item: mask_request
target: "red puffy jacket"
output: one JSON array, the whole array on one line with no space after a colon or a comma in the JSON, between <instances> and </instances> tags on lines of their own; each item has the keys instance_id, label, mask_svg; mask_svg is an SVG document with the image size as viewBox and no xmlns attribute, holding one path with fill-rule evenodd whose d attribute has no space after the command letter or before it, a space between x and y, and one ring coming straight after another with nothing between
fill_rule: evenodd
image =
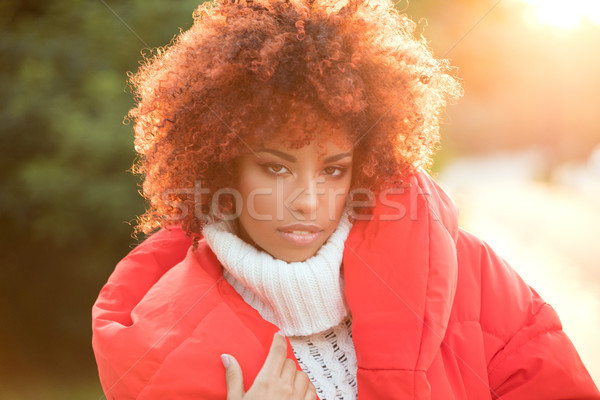
<instances>
[{"instance_id":1,"label":"red puffy jacket","mask_svg":"<svg viewBox=\"0 0 600 400\"><path fill-rule=\"evenodd\" d=\"M356 221L346 242L343 261L346 298L353 317L352 334L358 363L357 386L359 400L402 399L528 399L600 399L600 394L571 342L564 332L557 314L515 271L484 242L457 226L458 212L452 201L422 169L418 174L408 176L409 190L398 187L377 201L372 220ZM226 399L225 372L220 359L222 353L232 354L239 362L244 374L244 387L248 390L266 358L276 326L266 321L242 299L222 275L222 267L203 239L195 251L181 229L160 230L137 247L119 263L101 292L93 308L93 346L104 391L108 399ZM288 358L296 359L288 341Z\"/></svg>"}]
</instances>

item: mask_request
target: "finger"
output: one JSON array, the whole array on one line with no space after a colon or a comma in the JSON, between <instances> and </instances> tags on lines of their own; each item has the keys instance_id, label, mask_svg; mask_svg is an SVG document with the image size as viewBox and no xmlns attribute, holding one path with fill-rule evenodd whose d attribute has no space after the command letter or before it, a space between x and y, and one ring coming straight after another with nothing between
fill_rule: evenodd
<instances>
[{"instance_id":1,"label":"finger","mask_svg":"<svg viewBox=\"0 0 600 400\"><path fill-rule=\"evenodd\" d=\"M225 367L226 371L227 399L228 400L240 400L245 393L243 385L243 374L240 366L236 359L230 355L224 354L221 356L224 365L229 364Z\"/></svg>"},{"instance_id":2,"label":"finger","mask_svg":"<svg viewBox=\"0 0 600 400\"><path fill-rule=\"evenodd\" d=\"M310 383L312 385L307 374L305 372L301 371L297 371L295 374L294 381L294 389L295 393L299 393L302 398L303 394L307 391Z\"/></svg>"},{"instance_id":3,"label":"finger","mask_svg":"<svg viewBox=\"0 0 600 400\"><path fill-rule=\"evenodd\" d=\"M303 400L316 400L317 398L316 389L315 389L313 384L311 383L310 382L309 387L304 396Z\"/></svg>"},{"instance_id":4,"label":"finger","mask_svg":"<svg viewBox=\"0 0 600 400\"><path fill-rule=\"evenodd\" d=\"M291 385L294 383L294 379L297 371L296 372L296 367L295 363L291 359L287 358L284 360L284 364L282 368L281 377L283 382L288 383Z\"/></svg>"},{"instance_id":5,"label":"finger","mask_svg":"<svg viewBox=\"0 0 600 400\"><path fill-rule=\"evenodd\" d=\"M271 376L280 377L287 354L287 342L281 331L274 335L270 349L266 359L258 375L263 376Z\"/></svg>"}]
</instances>

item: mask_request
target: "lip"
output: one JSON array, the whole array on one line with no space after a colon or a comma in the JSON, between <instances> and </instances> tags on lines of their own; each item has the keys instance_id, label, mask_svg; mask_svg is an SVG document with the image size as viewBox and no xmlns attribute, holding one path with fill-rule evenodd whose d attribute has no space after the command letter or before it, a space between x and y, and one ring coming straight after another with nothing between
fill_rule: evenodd
<instances>
[{"instance_id":1,"label":"lip","mask_svg":"<svg viewBox=\"0 0 600 400\"><path fill-rule=\"evenodd\" d=\"M286 226L277 229L278 233L285 239L290 242L296 245L308 245L316 241L320 236L323 231L321 227L315 225L299 224L294 224ZM310 233L294 233L294 231L304 231Z\"/></svg>"},{"instance_id":2,"label":"lip","mask_svg":"<svg viewBox=\"0 0 600 400\"><path fill-rule=\"evenodd\" d=\"M313 233L319 232L323 230L320 226L316 225L309 224L305 224L297 223L298 224L294 224L285 226L278 228L278 230L283 232L302 231L307 231Z\"/></svg>"}]
</instances>

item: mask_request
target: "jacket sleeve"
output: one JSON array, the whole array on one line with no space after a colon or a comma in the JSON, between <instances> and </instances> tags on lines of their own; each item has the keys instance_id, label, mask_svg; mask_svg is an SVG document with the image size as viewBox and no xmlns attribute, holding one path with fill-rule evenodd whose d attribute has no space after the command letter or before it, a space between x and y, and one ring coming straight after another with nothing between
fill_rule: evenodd
<instances>
[{"instance_id":1,"label":"jacket sleeve","mask_svg":"<svg viewBox=\"0 0 600 400\"><path fill-rule=\"evenodd\" d=\"M132 318L132 311L159 278L184 258L191 241L180 228L175 227L170 230L162 229L151 236L139 245L120 261L102 289L92 309L92 345L98 368L99 376L105 394L108 399L136 398L135 394L139 389L134 389L136 378L123 379L138 361L147 352L142 339L128 341L119 339L124 332L133 337L137 329ZM148 336L153 332L148 332L142 336Z\"/></svg>"},{"instance_id":2,"label":"jacket sleeve","mask_svg":"<svg viewBox=\"0 0 600 400\"><path fill-rule=\"evenodd\" d=\"M586 369L573 344L562 329L561 321L553 308L511 268L509 264L492 250L487 243L481 241L481 326L487 336L488 376L492 398L506 400L541 399L600 399L600 393Z\"/></svg>"}]
</instances>

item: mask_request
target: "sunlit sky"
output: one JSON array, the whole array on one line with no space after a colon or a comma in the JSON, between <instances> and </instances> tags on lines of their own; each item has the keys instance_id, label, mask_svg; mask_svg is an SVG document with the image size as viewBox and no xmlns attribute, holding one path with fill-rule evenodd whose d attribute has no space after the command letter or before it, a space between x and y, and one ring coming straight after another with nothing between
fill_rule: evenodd
<instances>
[{"instance_id":1,"label":"sunlit sky","mask_svg":"<svg viewBox=\"0 0 600 400\"><path fill-rule=\"evenodd\" d=\"M517 0L521 2L526 3L532 6L533 15L537 23L566 29L572 29L576 28L586 19L596 24L600 24L600 0L571 0L567 2L563 0Z\"/></svg>"}]
</instances>

